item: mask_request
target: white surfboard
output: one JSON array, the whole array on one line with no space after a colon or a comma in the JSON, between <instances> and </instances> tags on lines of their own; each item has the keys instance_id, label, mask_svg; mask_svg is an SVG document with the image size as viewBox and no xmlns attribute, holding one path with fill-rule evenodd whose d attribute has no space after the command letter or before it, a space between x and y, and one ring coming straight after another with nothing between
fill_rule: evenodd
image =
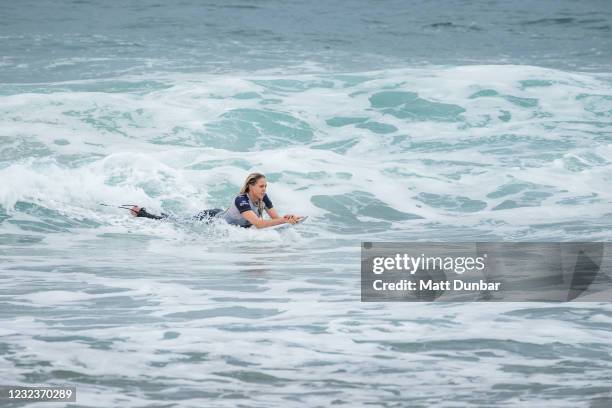
<instances>
[{"instance_id":1,"label":"white surfboard","mask_svg":"<svg viewBox=\"0 0 612 408\"><path fill-rule=\"evenodd\" d=\"M303 216L299 221L294 224L284 223L286 224L282 224L275 226L269 228L273 229L281 229L290 227L303 223L307 218L308 220L308 216Z\"/></svg>"}]
</instances>

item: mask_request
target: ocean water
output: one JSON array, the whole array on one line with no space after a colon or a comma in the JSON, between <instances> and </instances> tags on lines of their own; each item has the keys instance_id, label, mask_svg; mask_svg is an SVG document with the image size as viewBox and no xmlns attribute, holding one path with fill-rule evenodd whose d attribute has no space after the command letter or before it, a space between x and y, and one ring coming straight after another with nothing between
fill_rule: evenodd
<instances>
[{"instance_id":1,"label":"ocean water","mask_svg":"<svg viewBox=\"0 0 612 408\"><path fill-rule=\"evenodd\" d=\"M612 405L612 306L608 303L360 303L360 242L366 241L609 241L612 237L612 3L605 1L482 2L311 2L91 2L80 0L1 2L0 15L0 385L75 384L78 407L120 407L495 406L606 407ZM181 216L228 205L251 170L267 174L269 195L280 212L310 215L306 224L278 230L247 230L224 225L137 219L112 206L131 203Z\"/></svg>"}]
</instances>

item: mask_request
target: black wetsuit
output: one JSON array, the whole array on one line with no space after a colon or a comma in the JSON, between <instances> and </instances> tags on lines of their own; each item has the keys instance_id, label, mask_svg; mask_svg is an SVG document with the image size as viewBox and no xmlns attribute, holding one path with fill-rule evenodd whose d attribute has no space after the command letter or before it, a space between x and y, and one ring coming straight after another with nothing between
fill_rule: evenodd
<instances>
[{"instance_id":1,"label":"black wetsuit","mask_svg":"<svg viewBox=\"0 0 612 408\"><path fill-rule=\"evenodd\" d=\"M207 210L204 210L190 218L199 221L208 221L212 220L215 216L224 211L225 210L219 209L211 209ZM152 214L147 212L145 208L141 208L137 214L137 217L142 217L154 219L170 219L175 218L167 214L163 213L159 215Z\"/></svg>"}]
</instances>

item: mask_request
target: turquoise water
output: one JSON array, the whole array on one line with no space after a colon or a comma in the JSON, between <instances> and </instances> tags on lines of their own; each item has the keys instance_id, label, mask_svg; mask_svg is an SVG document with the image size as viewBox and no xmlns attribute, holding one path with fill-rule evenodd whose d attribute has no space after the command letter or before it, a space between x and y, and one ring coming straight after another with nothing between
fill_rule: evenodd
<instances>
[{"instance_id":1,"label":"turquoise water","mask_svg":"<svg viewBox=\"0 0 612 408\"><path fill-rule=\"evenodd\" d=\"M130 1L46 0L25 0L17 2L2 2L0 13L0 39L2 43L1 82L43 82L114 77L126 74L148 74L154 72L228 72L270 69L289 72L314 70L358 71L418 65L514 64L543 66L568 70L609 71L611 60L612 7L608 0L574 1L465 1L459 0L406 2L399 0L384 1L346 0L331 2L307 2L268 0L223 2L186 0L163 2L155 0Z\"/></svg>"},{"instance_id":2,"label":"turquoise water","mask_svg":"<svg viewBox=\"0 0 612 408\"><path fill-rule=\"evenodd\" d=\"M612 83L610 35L612 10L608 2L415 2L346 2L301 4L296 2L182 2L174 4L74 1L3 4L0 17L0 384L75 383L81 407L324 406L608 406L610 401L612 307L607 303L535 304L397 304L360 303L359 252L361 241L529 241L610 240L612 223ZM310 215L308 222L292 229L250 231L217 224L155 222L130 217L124 211L98 204L138 203L152 210L188 215L205 208L226 207L250 171L266 173L269 194L279 211Z\"/></svg>"}]
</instances>

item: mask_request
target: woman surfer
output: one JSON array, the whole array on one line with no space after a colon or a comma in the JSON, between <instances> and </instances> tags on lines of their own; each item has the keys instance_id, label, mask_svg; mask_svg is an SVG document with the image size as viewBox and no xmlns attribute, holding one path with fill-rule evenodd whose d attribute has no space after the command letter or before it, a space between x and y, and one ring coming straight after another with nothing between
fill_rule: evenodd
<instances>
[{"instance_id":1,"label":"woman surfer","mask_svg":"<svg viewBox=\"0 0 612 408\"><path fill-rule=\"evenodd\" d=\"M215 218L223 219L230 224L247 228L253 225L257 228L265 228L287 223L295 224L304 218L292 215L279 216L270 199L266 193L267 184L265 176L259 173L251 173L247 177L240 191L228 209L224 210L220 209L216 209L204 210L193 217L198 220L210 221ZM134 206L130 210L134 216L158 219L170 218L167 214L156 215L148 213L145 208ZM263 220L263 213L264 209L271 219L267 220Z\"/></svg>"}]
</instances>

